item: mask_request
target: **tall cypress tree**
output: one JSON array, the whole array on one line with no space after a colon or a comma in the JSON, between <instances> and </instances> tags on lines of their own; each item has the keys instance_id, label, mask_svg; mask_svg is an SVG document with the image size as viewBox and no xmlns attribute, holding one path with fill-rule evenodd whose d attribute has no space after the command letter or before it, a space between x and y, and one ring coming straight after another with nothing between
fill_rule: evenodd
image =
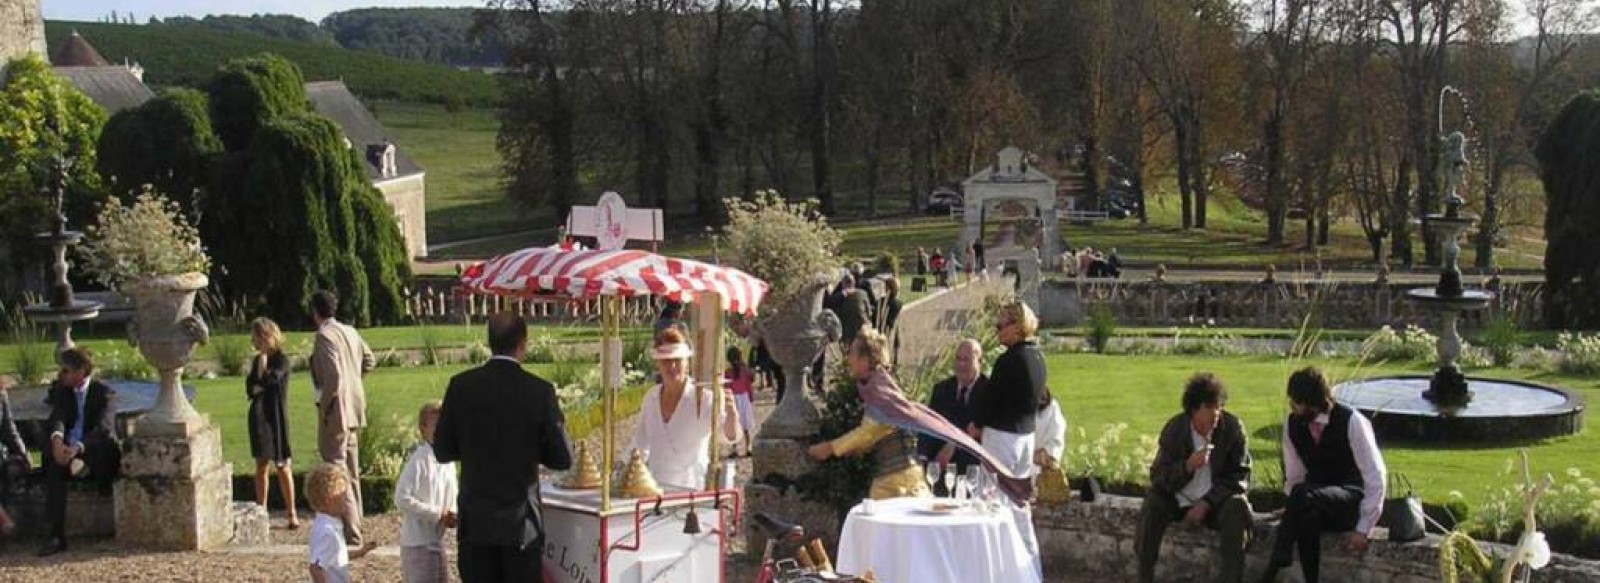
<instances>
[{"instance_id":1,"label":"tall cypress tree","mask_svg":"<svg viewBox=\"0 0 1600 583\"><path fill-rule=\"evenodd\" d=\"M1594 153L1600 150L1600 89L1573 96L1546 131L1535 151L1547 200L1545 227L1547 246L1545 257L1546 289L1545 315L1548 327L1556 328L1600 328L1600 253L1600 231L1594 228L1600 221L1600 165L1594 162Z\"/></svg>"}]
</instances>

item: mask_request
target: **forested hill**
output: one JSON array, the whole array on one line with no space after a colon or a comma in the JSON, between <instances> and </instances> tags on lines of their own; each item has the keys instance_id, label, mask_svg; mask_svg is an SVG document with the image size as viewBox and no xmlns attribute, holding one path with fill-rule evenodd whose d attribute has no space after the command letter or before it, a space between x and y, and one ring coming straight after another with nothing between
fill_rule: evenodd
<instances>
[{"instance_id":1,"label":"forested hill","mask_svg":"<svg viewBox=\"0 0 1600 583\"><path fill-rule=\"evenodd\" d=\"M502 50L496 42L475 40L472 30L478 9L472 8L363 8L332 13L319 23L288 15L261 14L246 16L175 17L162 20L152 20L151 24L193 27L226 32L249 32L269 37L374 52L396 57L455 66L488 67L498 66L502 60Z\"/></svg>"},{"instance_id":2,"label":"forested hill","mask_svg":"<svg viewBox=\"0 0 1600 583\"><path fill-rule=\"evenodd\" d=\"M446 66L325 45L274 38L250 32L223 32L203 25L151 23L145 25L47 21L46 36L52 49L76 29L107 59L119 63L126 59L140 63L145 69L146 83L157 86L199 86L208 82L219 65L229 60L264 52L275 53L299 65L308 81L342 79L357 94L368 99L386 99L451 104L491 105L497 101L498 87L492 75L462 71Z\"/></svg>"},{"instance_id":3,"label":"forested hill","mask_svg":"<svg viewBox=\"0 0 1600 583\"><path fill-rule=\"evenodd\" d=\"M333 13L322 21L321 28L332 35L340 45L350 49L374 51L392 56L463 66L498 66L502 60L502 51L499 45L491 41L476 41L471 33L477 9L469 8L366 8Z\"/></svg>"}]
</instances>

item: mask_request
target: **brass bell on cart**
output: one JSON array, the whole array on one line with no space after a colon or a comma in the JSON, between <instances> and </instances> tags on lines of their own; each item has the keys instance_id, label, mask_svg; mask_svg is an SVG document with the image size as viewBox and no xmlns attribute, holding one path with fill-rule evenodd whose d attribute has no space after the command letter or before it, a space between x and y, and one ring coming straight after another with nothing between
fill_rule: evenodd
<instances>
[{"instance_id":1,"label":"brass bell on cart","mask_svg":"<svg viewBox=\"0 0 1600 583\"><path fill-rule=\"evenodd\" d=\"M654 480L645 463L643 455L638 449L634 449L617 491L617 495L626 498L647 498L661 495L662 491Z\"/></svg>"},{"instance_id":2,"label":"brass bell on cart","mask_svg":"<svg viewBox=\"0 0 1600 583\"><path fill-rule=\"evenodd\" d=\"M600 487L601 475L596 463L586 444L580 441L577 445L574 466L560 486L567 489L580 490L594 489Z\"/></svg>"}]
</instances>

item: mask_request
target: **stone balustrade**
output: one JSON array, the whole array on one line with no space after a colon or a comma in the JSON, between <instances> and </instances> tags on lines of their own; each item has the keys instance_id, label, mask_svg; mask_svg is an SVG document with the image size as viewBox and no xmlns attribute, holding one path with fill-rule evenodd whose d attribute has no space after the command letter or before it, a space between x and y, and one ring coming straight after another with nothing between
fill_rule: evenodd
<instances>
[{"instance_id":1,"label":"stone balustrade","mask_svg":"<svg viewBox=\"0 0 1600 583\"><path fill-rule=\"evenodd\" d=\"M1437 317L1405 299L1407 290L1427 285L1323 280L1305 280L1266 282L1240 281L1139 281L1108 279L1089 279L1073 281L1046 281L1041 289L1042 319L1046 326L1079 325L1093 309L1103 306L1109 308L1119 324L1127 326L1179 326L1203 323L1218 327L1300 328L1309 314L1317 327L1335 329L1373 329L1383 325L1415 323L1431 328ZM1542 305L1541 285L1528 283L1502 283L1491 281L1486 287L1497 294L1489 310L1463 315L1463 327L1472 328L1499 314L1508 315L1524 328L1540 328Z\"/></svg>"}]
</instances>

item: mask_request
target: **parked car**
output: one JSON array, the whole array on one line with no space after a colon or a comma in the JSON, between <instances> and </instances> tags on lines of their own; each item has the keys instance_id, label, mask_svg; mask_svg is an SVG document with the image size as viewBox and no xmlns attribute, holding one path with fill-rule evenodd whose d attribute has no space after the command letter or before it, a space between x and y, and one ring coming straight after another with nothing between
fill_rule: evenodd
<instances>
[{"instance_id":1,"label":"parked car","mask_svg":"<svg viewBox=\"0 0 1600 583\"><path fill-rule=\"evenodd\" d=\"M943 187L936 189L927 196L924 207L928 214L949 214L953 208L958 208L964 205L964 197L953 188Z\"/></svg>"}]
</instances>

